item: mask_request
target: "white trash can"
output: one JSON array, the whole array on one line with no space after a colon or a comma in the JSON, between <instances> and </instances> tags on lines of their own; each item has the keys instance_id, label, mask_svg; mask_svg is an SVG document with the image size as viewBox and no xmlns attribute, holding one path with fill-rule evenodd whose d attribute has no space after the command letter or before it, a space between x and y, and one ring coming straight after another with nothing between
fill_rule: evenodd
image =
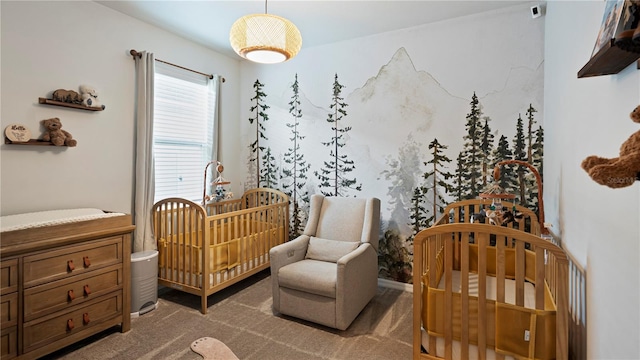
<instances>
[{"instance_id":1,"label":"white trash can","mask_svg":"<svg viewBox=\"0 0 640 360\"><path fill-rule=\"evenodd\" d=\"M158 300L158 283L157 279L158 263L158 251L153 250L137 252L131 254L131 317L134 318L144 314L157 308Z\"/></svg>"}]
</instances>

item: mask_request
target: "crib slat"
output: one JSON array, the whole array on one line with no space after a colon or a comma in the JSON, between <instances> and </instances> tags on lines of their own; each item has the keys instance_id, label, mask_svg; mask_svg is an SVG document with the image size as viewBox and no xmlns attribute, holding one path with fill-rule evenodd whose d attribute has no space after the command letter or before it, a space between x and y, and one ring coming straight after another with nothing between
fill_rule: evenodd
<instances>
[{"instance_id":1,"label":"crib slat","mask_svg":"<svg viewBox=\"0 0 640 360\"><path fill-rule=\"evenodd\" d=\"M442 235L438 234L434 240L429 239L428 246L428 262L430 265L427 269L429 272L429 286L434 286L434 284L437 284L437 273L435 268L437 265L436 255L438 250L437 246L438 244L435 239L440 239ZM436 349L437 344L435 336L429 336L429 349ZM434 352L436 350L431 350Z\"/></svg>"},{"instance_id":2,"label":"crib slat","mask_svg":"<svg viewBox=\"0 0 640 360\"><path fill-rule=\"evenodd\" d=\"M450 237L446 237L444 241L445 249L445 254L444 265L445 271L444 276L446 280L445 285L444 322L445 346L445 359L452 359L453 341L453 323L452 300L453 302L452 291L453 247L453 239Z\"/></svg>"},{"instance_id":3,"label":"crib slat","mask_svg":"<svg viewBox=\"0 0 640 360\"><path fill-rule=\"evenodd\" d=\"M545 293L544 295L545 287L545 252L543 248L539 247L536 250L536 264L535 287L535 308L539 310L544 310L545 306L544 301Z\"/></svg>"},{"instance_id":4,"label":"crib slat","mask_svg":"<svg viewBox=\"0 0 640 360\"><path fill-rule=\"evenodd\" d=\"M460 244L461 252L460 266L461 276L461 354L461 359L469 359L469 326L465 326L465 324L469 324L469 249L469 237L467 236L462 240L457 242Z\"/></svg>"},{"instance_id":5,"label":"crib slat","mask_svg":"<svg viewBox=\"0 0 640 360\"><path fill-rule=\"evenodd\" d=\"M525 269L525 260L524 243L520 241L516 241L515 247L516 255L515 273L515 277L516 285L515 283L516 292L515 296L516 300L516 306L524 307L524 291Z\"/></svg>"},{"instance_id":6,"label":"crib slat","mask_svg":"<svg viewBox=\"0 0 640 360\"><path fill-rule=\"evenodd\" d=\"M557 329L556 332L556 358L559 360L566 360L568 357L569 348L568 347L568 326L569 322L568 315L568 311L557 311L556 316ZM559 286L557 290L556 301L557 308L562 309L568 309L568 301L567 286ZM568 262L565 257L563 262L563 266L559 266L557 269L557 275L559 279L566 279L568 276Z\"/></svg>"},{"instance_id":7,"label":"crib slat","mask_svg":"<svg viewBox=\"0 0 640 360\"><path fill-rule=\"evenodd\" d=\"M413 339L412 344L412 359L419 359L421 352L422 326L421 321L423 312L425 311L426 305L422 303L422 292L427 290L422 285L422 278L427 268L424 263L423 257L429 256L425 252L424 242L420 236L416 236L414 240L413 275L413 303L412 326L412 335Z\"/></svg>"},{"instance_id":8,"label":"crib slat","mask_svg":"<svg viewBox=\"0 0 640 360\"><path fill-rule=\"evenodd\" d=\"M479 249L478 250L478 358L482 360L486 359L486 341L487 325L486 302L486 280L487 256L488 234L480 232L474 232L475 236L478 240Z\"/></svg>"}]
</instances>

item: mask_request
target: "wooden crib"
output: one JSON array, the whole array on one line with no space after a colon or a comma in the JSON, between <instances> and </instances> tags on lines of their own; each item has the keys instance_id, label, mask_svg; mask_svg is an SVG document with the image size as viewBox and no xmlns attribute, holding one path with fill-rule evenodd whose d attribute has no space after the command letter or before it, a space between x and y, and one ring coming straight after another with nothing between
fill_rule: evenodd
<instances>
[{"instance_id":1,"label":"wooden crib","mask_svg":"<svg viewBox=\"0 0 640 360\"><path fill-rule=\"evenodd\" d=\"M418 233L414 240L413 284L414 288L413 359L568 359L568 260L562 249L539 236L539 227L535 214L523 210L523 217L508 227L468 222L475 209L470 209L468 205L480 206L484 200L471 200L450 205L435 225ZM518 227L531 232L519 231Z\"/></svg>"},{"instance_id":2,"label":"wooden crib","mask_svg":"<svg viewBox=\"0 0 640 360\"><path fill-rule=\"evenodd\" d=\"M159 253L158 262L158 284L201 296L201 313L206 314L208 296L237 282L270 267L269 250L274 246L288 241L289 211L289 197L280 191L264 188L249 190L239 199L210 203L204 207L189 200L178 198L170 198L159 201L152 208L154 233Z\"/></svg>"}]
</instances>

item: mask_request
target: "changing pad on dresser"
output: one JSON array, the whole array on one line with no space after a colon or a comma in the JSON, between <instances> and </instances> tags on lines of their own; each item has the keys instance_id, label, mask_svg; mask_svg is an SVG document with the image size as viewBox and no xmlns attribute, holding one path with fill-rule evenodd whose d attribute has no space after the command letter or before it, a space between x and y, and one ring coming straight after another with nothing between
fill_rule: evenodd
<instances>
[{"instance_id":1,"label":"changing pad on dresser","mask_svg":"<svg viewBox=\"0 0 640 360\"><path fill-rule=\"evenodd\" d=\"M0 232L5 232L33 228L71 223L77 222L125 215L124 213L110 212L106 212L102 210L93 208L81 208L77 209L71 209L53 210L10 215L0 217Z\"/></svg>"}]
</instances>

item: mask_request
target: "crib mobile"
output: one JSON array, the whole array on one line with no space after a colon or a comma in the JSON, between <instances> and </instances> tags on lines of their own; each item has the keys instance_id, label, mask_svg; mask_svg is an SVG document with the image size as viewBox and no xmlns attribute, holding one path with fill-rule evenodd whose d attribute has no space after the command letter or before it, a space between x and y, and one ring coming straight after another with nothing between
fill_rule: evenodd
<instances>
[{"instance_id":1,"label":"crib mobile","mask_svg":"<svg viewBox=\"0 0 640 360\"><path fill-rule=\"evenodd\" d=\"M505 209L502 205L502 200L513 200L516 196L508 193L499 185L500 175L500 167L503 165L520 165L530 170L534 175L538 190L538 203L539 211L538 220L541 225L543 234L548 234L547 224L544 221L544 208L542 194L543 188L542 179L536 168L527 162L519 160L504 160L499 162L495 165L493 173L494 181L488 188L478 196L483 199L491 199L492 202L488 209L483 209L478 213L472 214L471 221L485 222L485 218L488 224L505 226L523 217L523 214L517 211L515 205L510 209Z\"/></svg>"},{"instance_id":2,"label":"crib mobile","mask_svg":"<svg viewBox=\"0 0 640 360\"><path fill-rule=\"evenodd\" d=\"M224 170L224 166L220 162L216 160L217 161L211 161L205 166L204 173L203 195L202 206L211 201L216 202L227 199L232 199L234 195L232 191L227 191L224 186L232 183L226 179L222 177L222 173ZM210 165L216 163L216 168L217 175L216 179L210 183L211 187L215 185L215 189L213 194L209 195L206 194L207 190L207 172Z\"/></svg>"}]
</instances>

